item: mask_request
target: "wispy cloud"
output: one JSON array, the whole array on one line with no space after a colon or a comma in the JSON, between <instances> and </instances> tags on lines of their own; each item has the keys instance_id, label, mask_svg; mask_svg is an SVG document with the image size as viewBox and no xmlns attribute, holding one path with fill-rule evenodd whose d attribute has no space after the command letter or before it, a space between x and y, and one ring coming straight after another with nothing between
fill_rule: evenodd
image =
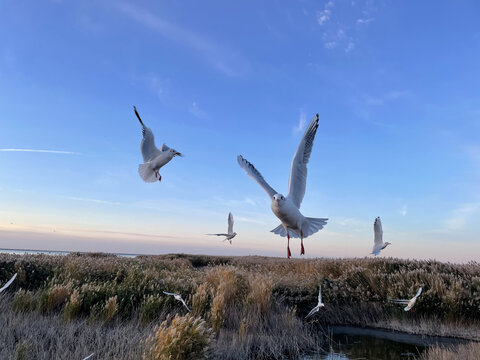
<instances>
[{"instance_id":1,"label":"wispy cloud","mask_svg":"<svg viewBox=\"0 0 480 360\"><path fill-rule=\"evenodd\" d=\"M306 115L302 109L300 112L298 124L297 125L293 127L293 131L294 135L295 135L303 131L305 127L307 120Z\"/></svg>"},{"instance_id":2,"label":"wispy cloud","mask_svg":"<svg viewBox=\"0 0 480 360\"><path fill-rule=\"evenodd\" d=\"M208 114L198 106L197 102L193 101L189 108L189 112L196 117L200 119L208 119Z\"/></svg>"},{"instance_id":3,"label":"wispy cloud","mask_svg":"<svg viewBox=\"0 0 480 360\"><path fill-rule=\"evenodd\" d=\"M95 203L102 204L115 205L119 205L122 203L118 202L114 202L96 199L87 198L77 197L72 197L68 196L70 197L65 197L71 200L80 201L90 202Z\"/></svg>"},{"instance_id":4,"label":"wispy cloud","mask_svg":"<svg viewBox=\"0 0 480 360\"><path fill-rule=\"evenodd\" d=\"M474 214L475 215L480 209L480 201L475 203L467 203L462 205L455 209L451 213L451 217L445 220L445 228L448 230L457 230L465 228L468 222Z\"/></svg>"},{"instance_id":5,"label":"wispy cloud","mask_svg":"<svg viewBox=\"0 0 480 360\"><path fill-rule=\"evenodd\" d=\"M359 25L365 25L371 22L372 20L373 22L373 18L364 19L360 18L361 19L357 19L356 23Z\"/></svg>"},{"instance_id":6,"label":"wispy cloud","mask_svg":"<svg viewBox=\"0 0 480 360\"><path fill-rule=\"evenodd\" d=\"M408 208L406 204L404 204L401 209L400 211L399 211L402 216L406 216L407 214L407 212Z\"/></svg>"},{"instance_id":7,"label":"wispy cloud","mask_svg":"<svg viewBox=\"0 0 480 360\"><path fill-rule=\"evenodd\" d=\"M366 1L362 6L356 6L355 2L350 3L330 0L326 3L321 11L317 12L317 22L323 28L322 41L325 48L329 50L338 49L342 49L345 53L349 53L356 49L357 33L374 19L370 14L376 10L373 0Z\"/></svg>"},{"instance_id":8,"label":"wispy cloud","mask_svg":"<svg viewBox=\"0 0 480 360\"><path fill-rule=\"evenodd\" d=\"M218 71L228 76L236 76L240 75L246 71L246 61L237 53L232 50L219 45L208 39L194 32L175 24L169 22L159 16L155 15L148 11L132 4L123 3L118 6L121 11L132 19L142 24L159 33L166 38L185 45L202 55L206 61Z\"/></svg>"},{"instance_id":9,"label":"wispy cloud","mask_svg":"<svg viewBox=\"0 0 480 360\"><path fill-rule=\"evenodd\" d=\"M25 152L42 153L61 154L80 155L82 154L78 152L65 151L57 150L53 150L33 149L27 149L7 148L2 148L4 149L0 149L0 152Z\"/></svg>"}]
</instances>

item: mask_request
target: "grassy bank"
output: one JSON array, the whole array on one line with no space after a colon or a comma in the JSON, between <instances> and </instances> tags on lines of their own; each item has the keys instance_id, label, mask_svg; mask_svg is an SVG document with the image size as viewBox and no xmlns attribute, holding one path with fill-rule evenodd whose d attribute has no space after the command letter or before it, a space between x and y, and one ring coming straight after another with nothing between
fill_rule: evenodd
<instances>
[{"instance_id":1,"label":"grassy bank","mask_svg":"<svg viewBox=\"0 0 480 360\"><path fill-rule=\"evenodd\" d=\"M447 348L436 346L428 349L422 356L422 360L456 360L460 359L465 360L475 360L479 359L480 355L480 343L476 342L472 342L470 343Z\"/></svg>"},{"instance_id":2,"label":"grassy bank","mask_svg":"<svg viewBox=\"0 0 480 360\"><path fill-rule=\"evenodd\" d=\"M121 326L132 326L132 354L142 353L147 358L157 342L163 348L174 345L165 343L173 326L183 331L195 333L210 357L226 359L245 358L294 357L303 351L316 349L323 342L315 330L318 325L336 324L384 327L420 334L455 336L480 340L480 265L476 263L461 265L434 262L378 258L335 260L330 259L296 260L256 257L219 257L184 255L173 255L127 258L96 254L58 256L1 254L0 259L0 282L5 282L15 271L19 275L6 296L11 298L6 314L20 319L30 316L37 318L56 319L58 325L81 324L109 331L121 331ZM386 299L412 297L420 285L425 289L412 312L405 313L400 306L389 303ZM192 309L191 318L173 319L174 314L185 315L185 309L171 297L165 296L162 291L181 293ZM326 308L306 323L303 318L316 303L320 283ZM23 340L22 335L11 340L10 346L16 348Z\"/></svg>"}]
</instances>

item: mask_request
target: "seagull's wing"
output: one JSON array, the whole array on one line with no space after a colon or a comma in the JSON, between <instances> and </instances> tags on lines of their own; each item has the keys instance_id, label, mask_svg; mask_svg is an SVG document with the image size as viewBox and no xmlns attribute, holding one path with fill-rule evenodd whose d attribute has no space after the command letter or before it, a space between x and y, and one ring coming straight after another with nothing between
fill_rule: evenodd
<instances>
[{"instance_id":1,"label":"seagull's wing","mask_svg":"<svg viewBox=\"0 0 480 360\"><path fill-rule=\"evenodd\" d=\"M416 294L414 298L415 298L419 297L422 292L422 287L420 287Z\"/></svg>"},{"instance_id":2,"label":"seagull's wing","mask_svg":"<svg viewBox=\"0 0 480 360\"><path fill-rule=\"evenodd\" d=\"M189 307L188 307L182 297L181 300L181 301L188 311L189 313L190 311Z\"/></svg>"},{"instance_id":3,"label":"seagull's wing","mask_svg":"<svg viewBox=\"0 0 480 360\"><path fill-rule=\"evenodd\" d=\"M288 196L299 209L301 204L301 203L305 194L307 174L307 166L311 153L315 136L317 131L319 118L317 113L311 121L306 130L292 161L289 182L289 191Z\"/></svg>"},{"instance_id":4,"label":"seagull's wing","mask_svg":"<svg viewBox=\"0 0 480 360\"><path fill-rule=\"evenodd\" d=\"M17 277L17 273L15 273L9 281L1 288L0 289L0 293L2 292L11 285L11 284L15 279Z\"/></svg>"},{"instance_id":5,"label":"seagull's wing","mask_svg":"<svg viewBox=\"0 0 480 360\"><path fill-rule=\"evenodd\" d=\"M95 354L93 353L89 355L82 360L86 360L90 358Z\"/></svg>"},{"instance_id":6,"label":"seagull's wing","mask_svg":"<svg viewBox=\"0 0 480 360\"><path fill-rule=\"evenodd\" d=\"M177 294L166 292L167 291L163 291L164 294L173 296Z\"/></svg>"},{"instance_id":7,"label":"seagull's wing","mask_svg":"<svg viewBox=\"0 0 480 360\"><path fill-rule=\"evenodd\" d=\"M146 162L159 155L162 152L156 147L153 133L150 128L146 127L141 119L139 113L134 105L134 111L136 115L142 126L142 134L143 136L140 148L141 148L142 155L144 162Z\"/></svg>"},{"instance_id":8,"label":"seagull's wing","mask_svg":"<svg viewBox=\"0 0 480 360\"><path fill-rule=\"evenodd\" d=\"M249 162L240 155L238 155L237 160L239 164L245 171L249 177L259 184L268 195L270 199L277 193L264 179L263 177L257 169Z\"/></svg>"},{"instance_id":9,"label":"seagull's wing","mask_svg":"<svg viewBox=\"0 0 480 360\"><path fill-rule=\"evenodd\" d=\"M391 302L399 304L408 304L410 300L402 299L387 299Z\"/></svg>"},{"instance_id":10,"label":"seagull's wing","mask_svg":"<svg viewBox=\"0 0 480 360\"><path fill-rule=\"evenodd\" d=\"M321 286L319 286L319 291L318 300L318 304L321 304L322 302Z\"/></svg>"},{"instance_id":11,"label":"seagull's wing","mask_svg":"<svg viewBox=\"0 0 480 360\"><path fill-rule=\"evenodd\" d=\"M230 212L228 216L228 233L231 234L233 233L233 227L234 221L232 213Z\"/></svg>"},{"instance_id":12,"label":"seagull's wing","mask_svg":"<svg viewBox=\"0 0 480 360\"><path fill-rule=\"evenodd\" d=\"M383 231L381 222L380 217L378 217L375 219L374 226L374 249L376 245L377 246L381 245L383 242Z\"/></svg>"},{"instance_id":13,"label":"seagull's wing","mask_svg":"<svg viewBox=\"0 0 480 360\"><path fill-rule=\"evenodd\" d=\"M163 142L161 149L162 153L163 151L167 151L171 149L164 143Z\"/></svg>"},{"instance_id":14,"label":"seagull's wing","mask_svg":"<svg viewBox=\"0 0 480 360\"><path fill-rule=\"evenodd\" d=\"M220 236L229 236L229 234L221 233L217 233L219 234L207 234L205 235Z\"/></svg>"},{"instance_id":15,"label":"seagull's wing","mask_svg":"<svg viewBox=\"0 0 480 360\"><path fill-rule=\"evenodd\" d=\"M309 317L318 311L319 311L319 309L317 305L316 307L315 307L309 312L305 318L308 318Z\"/></svg>"}]
</instances>

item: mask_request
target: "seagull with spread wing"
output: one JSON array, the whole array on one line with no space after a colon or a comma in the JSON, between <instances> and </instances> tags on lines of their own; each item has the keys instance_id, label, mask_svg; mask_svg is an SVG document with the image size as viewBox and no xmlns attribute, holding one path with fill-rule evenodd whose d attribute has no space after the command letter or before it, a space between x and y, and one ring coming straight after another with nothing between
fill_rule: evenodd
<instances>
[{"instance_id":1,"label":"seagull with spread wing","mask_svg":"<svg viewBox=\"0 0 480 360\"><path fill-rule=\"evenodd\" d=\"M321 286L319 286L318 304L313 308L305 318L307 318L309 317L320 310L320 308L321 308L325 306L322 301L321 288Z\"/></svg>"},{"instance_id":2,"label":"seagull with spread wing","mask_svg":"<svg viewBox=\"0 0 480 360\"><path fill-rule=\"evenodd\" d=\"M416 302L418 297L419 297L422 292L422 287L420 287L415 296L412 298L408 300L406 299L389 299L391 302L404 305L408 305L404 308L404 311L408 311L412 309Z\"/></svg>"},{"instance_id":3,"label":"seagull with spread wing","mask_svg":"<svg viewBox=\"0 0 480 360\"><path fill-rule=\"evenodd\" d=\"M306 217L301 214L299 209L305 194L307 174L307 166L311 153L316 132L317 131L319 118L317 113L311 121L308 126L293 158L291 166L289 185L289 192L286 197L274 190L264 179L258 170L248 161L238 154L237 160L240 166L244 169L248 176L260 185L267 194L271 201L271 208L273 212L280 220L281 224L271 231L272 232L288 239L287 248L287 257L290 258L291 254L289 246L290 237L301 239L301 256L305 253L303 243L303 239L315 233L324 227L327 222L328 218L314 218Z\"/></svg>"},{"instance_id":4,"label":"seagull with spread wing","mask_svg":"<svg viewBox=\"0 0 480 360\"><path fill-rule=\"evenodd\" d=\"M206 235L225 236L225 239L222 241L226 241L228 240L232 245L232 239L238 234L235 232L233 232L233 227L234 221L232 213L230 212L228 216L228 229L227 233L210 234L206 234Z\"/></svg>"},{"instance_id":5,"label":"seagull with spread wing","mask_svg":"<svg viewBox=\"0 0 480 360\"><path fill-rule=\"evenodd\" d=\"M152 182L161 181L161 176L159 173L159 169L171 161L176 156L183 156L182 154L174 149L170 148L164 143L160 151L156 146L153 133L150 128L146 127L140 117L135 106L134 107L134 111L142 127L142 132L143 138L140 146L144 163L139 165L138 172L142 179L146 182Z\"/></svg>"},{"instance_id":6,"label":"seagull with spread wing","mask_svg":"<svg viewBox=\"0 0 480 360\"><path fill-rule=\"evenodd\" d=\"M181 295L173 293L168 293L170 292L163 291L164 294L172 296L178 301L182 302L182 303L186 308L188 311L189 313L190 311L190 310L181 296Z\"/></svg>"},{"instance_id":7,"label":"seagull with spread wing","mask_svg":"<svg viewBox=\"0 0 480 360\"><path fill-rule=\"evenodd\" d=\"M391 244L392 243L387 242L383 242L383 231L381 222L380 217L377 217L374 222L374 244L371 255L372 254L376 255L375 256L380 254L381 250L385 249L387 246Z\"/></svg>"},{"instance_id":8,"label":"seagull with spread wing","mask_svg":"<svg viewBox=\"0 0 480 360\"><path fill-rule=\"evenodd\" d=\"M1 293L11 285L16 278L17 277L17 273L15 273L9 281L1 288L0 289L0 293Z\"/></svg>"}]
</instances>

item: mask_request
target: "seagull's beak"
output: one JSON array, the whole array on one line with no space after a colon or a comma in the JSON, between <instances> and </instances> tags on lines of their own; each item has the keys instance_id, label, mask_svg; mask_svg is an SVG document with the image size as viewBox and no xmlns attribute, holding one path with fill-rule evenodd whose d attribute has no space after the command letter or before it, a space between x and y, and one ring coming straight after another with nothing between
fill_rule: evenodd
<instances>
[{"instance_id":1,"label":"seagull's beak","mask_svg":"<svg viewBox=\"0 0 480 360\"><path fill-rule=\"evenodd\" d=\"M174 156L178 156L183 157L183 155L179 152L175 150L174 152Z\"/></svg>"}]
</instances>

